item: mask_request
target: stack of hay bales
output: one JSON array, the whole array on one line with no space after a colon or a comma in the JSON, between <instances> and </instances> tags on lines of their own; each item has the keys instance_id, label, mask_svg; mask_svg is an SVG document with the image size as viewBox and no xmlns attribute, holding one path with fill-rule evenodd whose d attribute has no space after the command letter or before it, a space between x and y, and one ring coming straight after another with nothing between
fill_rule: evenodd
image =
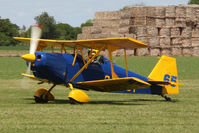
<instances>
[{"instance_id":1,"label":"stack of hay bales","mask_svg":"<svg viewBox=\"0 0 199 133\"><path fill-rule=\"evenodd\" d=\"M125 9L121 11L107 12L96 12L94 22L94 26L90 27L84 27L81 34L78 35L78 39L91 39L102 38L125 37L131 37L148 44L148 47L131 51L128 51L128 55L148 56L146 55L155 56L165 55L172 56L199 56L199 5L180 5L178 6L131 6L125 7ZM117 56L123 54L121 50L119 50L114 54Z\"/></svg>"}]
</instances>

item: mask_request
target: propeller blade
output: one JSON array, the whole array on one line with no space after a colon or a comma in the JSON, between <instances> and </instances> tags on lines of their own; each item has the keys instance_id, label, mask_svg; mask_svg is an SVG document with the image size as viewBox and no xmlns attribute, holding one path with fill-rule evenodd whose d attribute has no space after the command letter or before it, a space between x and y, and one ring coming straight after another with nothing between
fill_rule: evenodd
<instances>
[{"instance_id":1,"label":"propeller blade","mask_svg":"<svg viewBox=\"0 0 199 133\"><path fill-rule=\"evenodd\" d=\"M38 44L38 39L40 39L42 30L41 26L38 24L36 24L32 26L31 31L31 38L30 45L30 49L29 53L32 54L34 54L37 48Z\"/></svg>"},{"instance_id":2,"label":"propeller blade","mask_svg":"<svg viewBox=\"0 0 199 133\"><path fill-rule=\"evenodd\" d=\"M36 57L35 58L35 53L37 49L38 45L38 41L39 43L38 39L40 39L42 31L42 29L40 25L38 24L34 24L36 25L32 25L31 30L31 36L30 47L29 54L23 55L22 58L26 60L27 62L28 60L28 65L27 69L25 73L29 75L31 74L31 63L33 63L34 62ZM21 86L24 90L25 89L30 87L30 82L31 82L29 78L25 77L23 77L23 79L21 81Z\"/></svg>"}]
</instances>

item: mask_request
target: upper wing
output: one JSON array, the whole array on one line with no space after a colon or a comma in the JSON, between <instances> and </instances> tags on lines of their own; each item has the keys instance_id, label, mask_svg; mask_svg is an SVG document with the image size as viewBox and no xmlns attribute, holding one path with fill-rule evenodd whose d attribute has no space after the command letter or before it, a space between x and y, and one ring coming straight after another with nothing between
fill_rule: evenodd
<instances>
[{"instance_id":1,"label":"upper wing","mask_svg":"<svg viewBox=\"0 0 199 133\"><path fill-rule=\"evenodd\" d=\"M123 37L124 38L109 38L99 39L81 40L72 40L74 41L66 40L53 40L43 39L39 39L39 47L43 48L48 46L51 47L61 47L76 48L78 47L83 48L100 49L103 47L105 48L103 49L108 49L109 45L111 47L113 51L119 49L128 49L143 48L148 46L146 44L141 42L137 40L136 39ZM14 37L14 39L27 43L30 43L31 38Z\"/></svg>"},{"instance_id":2,"label":"upper wing","mask_svg":"<svg viewBox=\"0 0 199 133\"><path fill-rule=\"evenodd\" d=\"M82 82L77 82L77 87L84 89L84 88L89 89L100 91L104 91L106 92L113 91L117 91L133 89L139 89L148 88L152 85L144 81L134 77L128 77L126 78L109 79L103 80L88 81Z\"/></svg>"}]
</instances>

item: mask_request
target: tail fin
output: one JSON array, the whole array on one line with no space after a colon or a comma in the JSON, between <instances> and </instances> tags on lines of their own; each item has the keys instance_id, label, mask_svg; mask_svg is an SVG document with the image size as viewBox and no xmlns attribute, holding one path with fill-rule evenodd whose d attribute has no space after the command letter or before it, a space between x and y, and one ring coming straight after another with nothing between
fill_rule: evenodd
<instances>
[{"instance_id":1,"label":"tail fin","mask_svg":"<svg viewBox=\"0 0 199 133\"><path fill-rule=\"evenodd\" d=\"M172 84L167 85L163 85L163 89L162 94L178 94L179 92L178 81L177 68L176 63L176 59L171 57L166 56L162 56L152 71L149 75L148 78L154 81L168 81Z\"/></svg>"}]
</instances>

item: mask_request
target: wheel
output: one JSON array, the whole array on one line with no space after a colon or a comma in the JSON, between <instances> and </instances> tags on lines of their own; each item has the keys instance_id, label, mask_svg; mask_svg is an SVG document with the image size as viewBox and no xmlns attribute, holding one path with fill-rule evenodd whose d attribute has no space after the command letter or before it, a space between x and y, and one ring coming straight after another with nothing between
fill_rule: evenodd
<instances>
[{"instance_id":1,"label":"wheel","mask_svg":"<svg viewBox=\"0 0 199 133\"><path fill-rule=\"evenodd\" d=\"M169 97L165 97L166 101L171 101L171 98Z\"/></svg>"},{"instance_id":2,"label":"wheel","mask_svg":"<svg viewBox=\"0 0 199 133\"><path fill-rule=\"evenodd\" d=\"M48 92L48 90L44 88L40 88L36 90L34 94L35 102L38 103L47 103L49 101L53 101L54 99L54 97L52 93L50 92Z\"/></svg>"},{"instance_id":3,"label":"wheel","mask_svg":"<svg viewBox=\"0 0 199 133\"><path fill-rule=\"evenodd\" d=\"M40 97L34 96L36 104L37 103L47 103L48 101L48 99L46 98L44 98L45 93L44 95L43 93Z\"/></svg>"}]
</instances>

